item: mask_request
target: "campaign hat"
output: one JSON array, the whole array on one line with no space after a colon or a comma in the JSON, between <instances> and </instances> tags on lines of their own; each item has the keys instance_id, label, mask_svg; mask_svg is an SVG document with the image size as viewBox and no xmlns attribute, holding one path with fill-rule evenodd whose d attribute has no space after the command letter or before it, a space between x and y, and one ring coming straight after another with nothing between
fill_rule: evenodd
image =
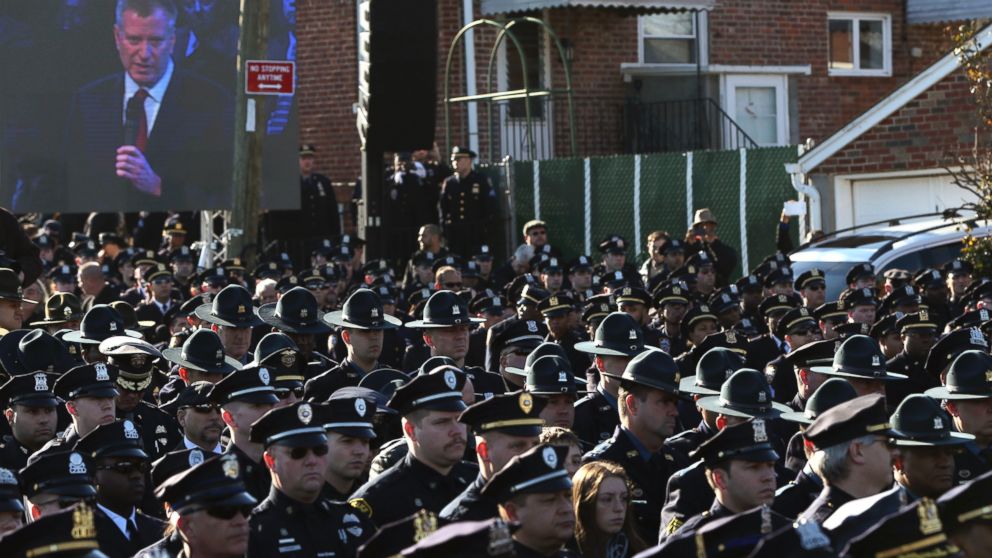
<instances>
[{"instance_id":1,"label":"campaign hat","mask_svg":"<svg viewBox=\"0 0 992 558\"><path fill-rule=\"evenodd\" d=\"M809 368L814 372L828 375L870 380L887 381L905 380L907 376L886 370L886 360L877 341L865 335L852 335L843 341L834 356L832 366L814 366Z\"/></svg>"},{"instance_id":2,"label":"campaign hat","mask_svg":"<svg viewBox=\"0 0 992 558\"><path fill-rule=\"evenodd\" d=\"M124 320L118 311L108 305L93 305L85 314L81 321L79 330L66 333L62 340L67 342L98 345L102 341L112 336L123 335L138 338L142 337L141 333L126 329Z\"/></svg>"},{"instance_id":3,"label":"campaign hat","mask_svg":"<svg viewBox=\"0 0 992 558\"><path fill-rule=\"evenodd\" d=\"M733 350L723 347L715 347L706 351L697 362L694 375L685 377L680 380L679 389L681 393L709 396L719 395L721 387L726 380L737 371L745 367L745 360L743 356Z\"/></svg>"},{"instance_id":4,"label":"campaign hat","mask_svg":"<svg viewBox=\"0 0 992 558\"><path fill-rule=\"evenodd\" d=\"M973 435L956 431L950 416L941 407L937 400L923 394L911 394L902 401L891 416L892 430L895 435L893 442L898 447L921 447L952 446L963 445L975 440Z\"/></svg>"},{"instance_id":5,"label":"campaign hat","mask_svg":"<svg viewBox=\"0 0 992 558\"><path fill-rule=\"evenodd\" d=\"M330 325L346 328L366 330L376 330L393 329L403 324L400 320L392 316L387 315L384 311L382 302L376 292L370 289L361 288L352 293L345 302L341 310L328 313L323 316L323 320Z\"/></svg>"},{"instance_id":6,"label":"campaign hat","mask_svg":"<svg viewBox=\"0 0 992 558\"><path fill-rule=\"evenodd\" d=\"M70 321L78 321L82 319L83 315L82 306L78 297L72 293L57 292L49 296L45 302L44 319L39 321L31 322L30 326L34 327L38 326L57 325L66 323Z\"/></svg>"},{"instance_id":7,"label":"campaign hat","mask_svg":"<svg viewBox=\"0 0 992 558\"><path fill-rule=\"evenodd\" d=\"M162 349L162 356L173 363L183 367L201 372L221 374L228 374L243 367L240 363L234 359L225 355L223 345L218 334L210 329L201 328L194 331L185 341L181 347Z\"/></svg>"},{"instance_id":8,"label":"campaign hat","mask_svg":"<svg viewBox=\"0 0 992 558\"><path fill-rule=\"evenodd\" d=\"M472 316L469 312L465 301L452 291L448 290L441 290L432 294L425 305L422 319L409 322L404 327L415 329L428 329L471 325L484 322L485 320Z\"/></svg>"},{"instance_id":9,"label":"campaign hat","mask_svg":"<svg viewBox=\"0 0 992 558\"><path fill-rule=\"evenodd\" d=\"M792 411L782 414L780 418L784 420L805 425L811 424L816 418L827 410L857 397L857 393L848 381L843 378L830 378L821 384L808 399L802 412Z\"/></svg>"},{"instance_id":10,"label":"campaign hat","mask_svg":"<svg viewBox=\"0 0 992 558\"><path fill-rule=\"evenodd\" d=\"M235 328L248 328L261 325L262 321L258 316L252 300L252 294L244 287L237 284L232 284L225 287L214 296L211 302L200 305L194 310L194 314L204 322L221 326Z\"/></svg>"},{"instance_id":11,"label":"campaign hat","mask_svg":"<svg viewBox=\"0 0 992 558\"><path fill-rule=\"evenodd\" d=\"M330 332L330 327L322 319L323 313L319 310L316 298L310 291L301 287L294 287L281 296L277 302L263 305L258 309L258 315L266 323L281 331L296 334L318 334Z\"/></svg>"},{"instance_id":12,"label":"campaign hat","mask_svg":"<svg viewBox=\"0 0 992 558\"><path fill-rule=\"evenodd\" d=\"M598 355L606 355L632 357L645 350L642 328L630 315L622 312L612 312L601 321L595 332L594 340L578 342L574 346L575 350Z\"/></svg>"},{"instance_id":13,"label":"campaign hat","mask_svg":"<svg viewBox=\"0 0 992 558\"><path fill-rule=\"evenodd\" d=\"M975 350L968 350L959 354L952 363L946 375L943 386L928 389L925 394L937 400L963 400L992 398L992 356L983 351Z\"/></svg>"}]
</instances>

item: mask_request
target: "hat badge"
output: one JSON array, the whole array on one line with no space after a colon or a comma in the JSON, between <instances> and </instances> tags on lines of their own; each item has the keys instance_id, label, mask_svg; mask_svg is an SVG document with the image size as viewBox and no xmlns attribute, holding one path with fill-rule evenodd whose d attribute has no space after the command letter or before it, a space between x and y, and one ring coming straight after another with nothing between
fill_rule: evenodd
<instances>
[{"instance_id":1,"label":"hat badge","mask_svg":"<svg viewBox=\"0 0 992 558\"><path fill-rule=\"evenodd\" d=\"M970 330L970 343L976 345L987 346L984 336L978 328L972 327Z\"/></svg>"},{"instance_id":2,"label":"hat badge","mask_svg":"<svg viewBox=\"0 0 992 558\"><path fill-rule=\"evenodd\" d=\"M299 406L297 412L297 416L300 422L305 425L309 425L313 417L313 412L311 407L308 403L304 403Z\"/></svg>"},{"instance_id":3,"label":"hat badge","mask_svg":"<svg viewBox=\"0 0 992 558\"><path fill-rule=\"evenodd\" d=\"M933 426L934 430L943 430L944 427L942 418L938 416L936 416L933 420Z\"/></svg>"},{"instance_id":4,"label":"hat badge","mask_svg":"<svg viewBox=\"0 0 992 558\"><path fill-rule=\"evenodd\" d=\"M139 439L140 437L138 432L134 424L129 420L125 420L123 423L124 435L126 439Z\"/></svg>"},{"instance_id":5,"label":"hat badge","mask_svg":"<svg viewBox=\"0 0 992 558\"><path fill-rule=\"evenodd\" d=\"M223 351L222 349L218 349L216 353L215 357L218 361L222 361L224 356Z\"/></svg>"},{"instance_id":6,"label":"hat badge","mask_svg":"<svg viewBox=\"0 0 992 558\"><path fill-rule=\"evenodd\" d=\"M767 397L766 392L762 390L757 393L757 401L760 403L766 403L767 401Z\"/></svg>"},{"instance_id":7,"label":"hat badge","mask_svg":"<svg viewBox=\"0 0 992 558\"><path fill-rule=\"evenodd\" d=\"M765 421L762 419L753 419L752 426L754 434L753 439L755 443L767 442L768 440Z\"/></svg>"},{"instance_id":8,"label":"hat badge","mask_svg":"<svg viewBox=\"0 0 992 558\"><path fill-rule=\"evenodd\" d=\"M542 458L544 462L549 468L554 469L557 467L558 461L557 454L553 448L549 446L544 448L542 452Z\"/></svg>"},{"instance_id":9,"label":"hat badge","mask_svg":"<svg viewBox=\"0 0 992 558\"><path fill-rule=\"evenodd\" d=\"M69 455L69 464L68 468L69 474L78 475L87 474L87 468L85 463L81 454L74 452Z\"/></svg>"},{"instance_id":10,"label":"hat badge","mask_svg":"<svg viewBox=\"0 0 992 558\"><path fill-rule=\"evenodd\" d=\"M222 469L225 476L232 479L237 479L239 475L239 465L236 457L231 453L229 458L225 457L222 464Z\"/></svg>"},{"instance_id":11,"label":"hat badge","mask_svg":"<svg viewBox=\"0 0 992 558\"><path fill-rule=\"evenodd\" d=\"M629 334L629 340L636 340L637 338L637 334L635 329L630 329Z\"/></svg>"},{"instance_id":12,"label":"hat badge","mask_svg":"<svg viewBox=\"0 0 992 558\"><path fill-rule=\"evenodd\" d=\"M731 344L735 344L737 343L736 334L733 330L728 330L726 333L726 338L727 342Z\"/></svg>"},{"instance_id":13,"label":"hat badge","mask_svg":"<svg viewBox=\"0 0 992 558\"><path fill-rule=\"evenodd\" d=\"M34 391L41 392L48 391L47 376L45 373L38 373L34 375L35 383Z\"/></svg>"},{"instance_id":14,"label":"hat badge","mask_svg":"<svg viewBox=\"0 0 992 558\"><path fill-rule=\"evenodd\" d=\"M370 310L370 314L371 318L378 318L379 316L379 312L377 308L373 308Z\"/></svg>"},{"instance_id":15,"label":"hat badge","mask_svg":"<svg viewBox=\"0 0 992 558\"><path fill-rule=\"evenodd\" d=\"M567 373L563 371L560 371L558 375L558 382L561 383L567 383Z\"/></svg>"},{"instance_id":16,"label":"hat badge","mask_svg":"<svg viewBox=\"0 0 992 558\"><path fill-rule=\"evenodd\" d=\"M109 331L117 331L117 323L112 321L108 324L108 327Z\"/></svg>"},{"instance_id":17,"label":"hat badge","mask_svg":"<svg viewBox=\"0 0 992 558\"><path fill-rule=\"evenodd\" d=\"M191 467L198 465L204 461L204 455L202 450L196 449L192 449L188 457L188 462Z\"/></svg>"},{"instance_id":18,"label":"hat badge","mask_svg":"<svg viewBox=\"0 0 992 558\"><path fill-rule=\"evenodd\" d=\"M361 417L364 417L367 410L367 406L365 400L361 398L357 398L354 405L356 413Z\"/></svg>"},{"instance_id":19,"label":"hat badge","mask_svg":"<svg viewBox=\"0 0 992 558\"><path fill-rule=\"evenodd\" d=\"M296 359L295 353L291 350L288 349L281 352L280 361L284 368L290 368L295 365Z\"/></svg>"},{"instance_id":20,"label":"hat badge","mask_svg":"<svg viewBox=\"0 0 992 558\"><path fill-rule=\"evenodd\" d=\"M299 314L301 318L308 318L308 310L305 308L301 308Z\"/></svg>"},{"instance_id":21,"label":"hat badge","mask_svg":"<svg viewBox=\"0 0 992 558\"><path fill-rule=\"evenodd\" d=\"M451 307L451 314L452 316L456 316L460 315L460 310L459 306L455 305Z\"/></svg>"},{"instance_id":22,"label":"hat badge","mask_svg":"<svg viewBox=\"0 0 992 558\"><path fill-rule=\"evenodd\" d=\"M245 305L239 305L237 311L237 313L242 314L246 312L246 308Z\"/></svg>"},{"instance_id":23,"label":"hat badge","mask_svg":"<svg viewBox=\"0 0 992 558\"><path fill-rule=\"evenodd\" d=\"M942 524L939 517L936 504L931 500L927 498L922 498L917 508L919 519L919 527L921 534L926 535L937 533L942 531Z\"/></svg>"},{"instance_id":24,"label":"hat badge","mask_svg":"<svg viewBox=\"0 0 992 558\"><path fill-rule=\"evenodd\" d=\"M530 393L523 392L518 399L518 404L521 410L525 414L530 414L533 409L533 399Z\"/></svg>"},{"instance_id":25,"label":"hat badge","mask_svg":"<svg viewBox=\"0 0 992 558\"><path fill-rule=\"evenodd\" d=\"M0 468L0 484L11 484L16 485L17 483L16 477L14 475L11 471L5 468Z\"/></svg>"},{"instance_id":26,"label":"hat badge","mask_svg":"<svg viewBox=\"0 0 992 558\"><path fill-rule=\"evenodd\" d=\"M106 365L103 363L98 363L94 365L94 368L96 375L95 377L96 381L109 381L110 379L108 371Z\"/></svg>"},{"instance_id":27,"label":"hat badge","mask_svg":"<svg viewBox=\"0 0 992 558\"><path fill-rule=\"evenodd\" d=\"M921 310L919 313L919 318L921 322L929 321L928 320L928 312L925 310ZM986 312L984 309L980 312L984 313Z\"/></svg>"},{"instance_id":28,"label":"hat badge","mask_svg":"<svg viewBox=\"0 0 992 558\"><path fill-rule=\"evenodd\" d=\"M69 319L72 315L72 309L67 306L63 308L63 314L66 319Z\"/></svg>"},{"instance_id":29,"label":"hat badge","mask_svg":"<svg viewBox=\"0 0 992 558\"><path fill-rule=\"evenodd\" d=\"M677 286L672 288L672 293L675 295L681 295L681 288Z\"/></svg>"},{"instance_id":30,"label":"hat badge","mask_svg":"<svg viewBox=\"0 0 992 558\"><path fill-rule=\"evenodd\" d=\"M146 364L148 356L142 353L136 353L131 356L130 362L132 366L138 367L142 367Z\"/></svg>"},{"instance_id":31,"label":"hat badge","mask_svg":"<svg viewBox=\"0 0 992 558\"><path fill-rule=\"evenodd\" d=\"M444 373L444 379L445 383L448 387L450 389L454 390L457 384L457 380L453 371L451 370L446 370Z\"/></svg>"},{"instance_id":32,"label":"hat badge","mask_svg":"<svg viewBox=\"0 0 992 558\"><path fill-rule=\"evenodd\" d=\"M881 364L881 359L879 355L873 355L872 358L872 366L880 366Z\"/></svg>"},{"instance_id":33,"label":"hat badge","mask_svg":"<svg viewBox=\"0 0 992 558\"><path fill-rule=\"evenodd\" d=\"M259 369L258 374L259 380L265 385L269 385L270 381L270 374L266 368L263 367Z\"/></svg>"}]
</instances>

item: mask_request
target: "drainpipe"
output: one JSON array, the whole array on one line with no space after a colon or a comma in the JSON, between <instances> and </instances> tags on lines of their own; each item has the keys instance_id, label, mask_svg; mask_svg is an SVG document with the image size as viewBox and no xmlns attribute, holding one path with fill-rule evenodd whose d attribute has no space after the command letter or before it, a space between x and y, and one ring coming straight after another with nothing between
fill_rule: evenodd
<instances>
[{"instance_id":1,"label":"drainpipe","mask_svg":"<svg viewBox=\"0 0 992 558\"><path fill-rule=\"evenodd\" d=\"M821 197L819 191L813 186L805 182L805 177L799 165L794 163L785 164L785 171L790 174L792 187L801 195L805 196L808 200L808 210L811 230L822 230L821 201ZM800 243L805 242L806 234L805 219L800 219L799 229L800 237Z\"/></svg>"},{"instance_id":2,"label":"drainpipe","mask_svg":"<svg viewBox=\"0 0 992 558\"><path fill-rule=\"evenodd\" d=\"M474 29L469 29L464 36L465 57L466 95L471 97L477 94L476 71L474 36ZM473 100L467 104L468 134L469 148L476 153L480 153L478 131L478 104ZM468 25L474 21L473 0L463 0L463 25ZM441 155L447 158L447 153Z\"/></svg>"}]
</instances>

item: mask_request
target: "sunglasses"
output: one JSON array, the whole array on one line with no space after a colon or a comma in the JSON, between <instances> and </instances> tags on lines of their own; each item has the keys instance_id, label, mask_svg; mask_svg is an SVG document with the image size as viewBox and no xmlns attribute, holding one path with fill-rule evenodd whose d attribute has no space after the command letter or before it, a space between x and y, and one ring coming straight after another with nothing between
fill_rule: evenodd
<instances>
[{"instance_id":1,"label":"sunglasses","mask_svg":"<svg viewBox=\"0 0 992 558\"><path fill-rule=\"evenodd\" d=\"M825 285L823 284L817 283L817 284L805 286L804 289L812 291L820 291L825 290Z\"/></svg>"},{"instance_id":2,"label":"sunglasses","mask_svg":"<svg viewBox=\"0 0 992 558\"><path fill-rule=\"evenodd\" d=\"M318 457L326 455L330 449L325 445L318 445L311 447L296 447L291 450L289 454L290 458L294 460L300 460L305 458L309 452L311 452Z\"/></svg>"},{"instance_id":3,"label":"sunglasses","mask_svg":"<svg viewBox=\"0 0 992 558\"><path fill-rule=\"evenodd\" d=\"M170 284L173 282L171 278L165 277L160 277L162 278L157 278L153 280L152 281L153 284L158 285Z\"/></svg>"},{"instance_id":4,"label":"sunglasses","mask_svg":"<svg viewBox=\"0 0 992 558\"><path fill-rule=\"evenodd\" d=\"M300 388L276 390L276 396L280 399L287 399L291 394L296 396L298 399L302 399L304 394L304 388Z\"/></svg>"},{"instance_id":5,"label":"sunglasses","mask_svg":"<svg viewBox=\"0 0 992 558\"><path fill-rule=\"evenodd\" d=\"M463 283L459 282L446 282L442 285L447 289L459 289L463 287Z\"/></svg>"},{"instance_id":6,"label":"sunglasses","mask_svg":"<svg viewBox=\"0 0 992 558\"><path fill-rule=\"evenodd\" d=\"M209 507L205 509L206 513L212 517L220 519L229 520L235 517L235 515L239 514L246 518L249 517L252 511L253 507L249 505L245 505L241 506L219 506Z\"/></svg>"},{"instance_id":7,"label":"sunglasses","mask_svg":"<svg viewBox=\"0 0 992 558\"><path fill-rule=\"evenodd\" d=\"M189 407L195 412L203 414L212 413L220 413L220 409L218 406L210 404L206 404L202 405L197 405Z\"/></svg>"},{"instance_id":8,"label":"sunglasses","mask_svg":"<svg viewBox=\"0 0 992 558\"><path fill-rule=\"evenodd\" d=\"M144 461L136 462L126 461L122 461L109 465L102 465L97 467L98 470L110 471L114 471L126 476L136 472L144 475L150 469L148 462Z\"/></svg>"},{"instance_id":9,"label":"sunglasses","mask_svg":"<svg viewBox=\"0 0 992 558\"><path fill-rule=\"evenodd\" d=\"M792 335L803 335L807 336L812 335L819 334L820 330L817 328L811 328L803 330L799 330L792 333Z\"/></svg>"}]
</instances>

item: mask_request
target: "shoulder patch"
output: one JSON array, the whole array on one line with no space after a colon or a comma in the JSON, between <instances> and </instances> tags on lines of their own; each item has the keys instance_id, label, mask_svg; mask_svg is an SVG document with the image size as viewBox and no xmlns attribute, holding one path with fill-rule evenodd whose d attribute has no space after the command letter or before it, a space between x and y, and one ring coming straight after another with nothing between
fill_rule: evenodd
<instances>
[{"instance_id":1,"label":"shoulder patch","mask_svg":"<svg viewBox=\"0 0 992 558\"><path fill-rule=\"evenodd\" d=\"M676 531L684 524L684 521L674 516L665 527L665 533L669 535L673 534Z\"/></svg>"},{"instance_id":2,"label":"shoulder patch","mask_svg":"<svg viewBox=\"0 0 992 558\"><path fill-rule=\"evenodd\" d=\"M348 502L351 506L360 511L371 517L373 513L372 509L368 502L363 498L359 498L357 499L353 499Z\"/></svg>"}]
</instances>

